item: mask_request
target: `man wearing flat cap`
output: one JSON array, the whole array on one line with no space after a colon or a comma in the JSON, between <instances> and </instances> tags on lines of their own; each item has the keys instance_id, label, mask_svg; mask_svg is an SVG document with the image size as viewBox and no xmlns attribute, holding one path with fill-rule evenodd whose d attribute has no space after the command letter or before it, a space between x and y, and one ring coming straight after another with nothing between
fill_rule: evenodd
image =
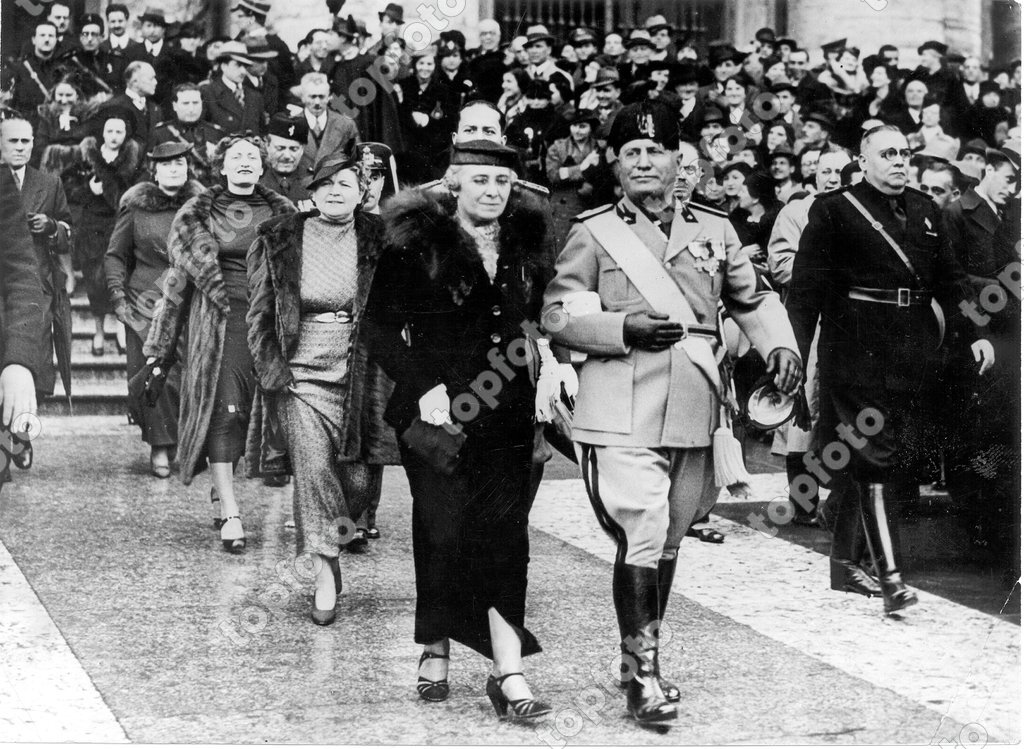
<instances>
[{"instance_id":1,"label":"man wearing flat cap","mask_svg":"<svg viewBox=\"0 0 1024 749\"><path fill-rule=\"evenodd\" d=\"M224 130L226 135L240 134L249 131L262 134L265 130L264 123L264 102L260 93L245 85L247 70L254 62L245 45L238 41L228 41L223 44L216 60L218 73L212 82L201 90L208 119Z\"/></svg>"},{"instance_id":2,"label":"man wearing flat cap","mask_svg":"<svg viewBox=\"0 0 1024 749\"><path fill-rule=\"evenodd\" d=\"M543 322L553 342L590 355L582 369L572 428L588 493L600 523L618 544L611 587L622 639L622 673L630 716L644 725L675 720L680 690L661 677L657 631L669 598L679 545L693 522L711 508L715 499L711 436L729 399L719 365L722 356L718 325L719 300L765 359L780 389L792 394L802 378L802 366L786 313L774 291L758 291L756 275L726 214L689 200L700 178L699 154L689 143L680 144L676 116L661 102L644 102L625 106L613 122L607 145L617 157L616 172L624 195L620 201L579 215L556 262L556 275L546 289Z\"/></svg>"},{"instance_id":3,"label":"man wearing flat cap","mask_svg":"<svg viewBox=\"0 0 1024 749\"><path fill-rule=\"evenodd\" d=\"M314 164L308 158L305 151L309 128L304 118L292 118L283 113L278 113L271 118L268 129L267 156L267 168L260 180L260 184L286 197L303 211L300 201L308 201L310 196L304 184L312 173Z\"/></svg>"},{"instance_id":4,"label":"man wearing flat cap","mask_svg":"<svg viewBox=\"0 0 1024 749\"><path fill-rule=\"evenodd\" d=\"M994 550L1015 578L1019 576L1021 427L1020 420L1021 346L1020 267L1021 205L1017 195L1020 188L1020 152L1006 144L1001 150L989 149L981 180L945 208L943 218L950 243L979 297L980 304L967 315L976 323L984 324L997 354L994 368L983 378L973 377L974 362L970 350L970 330L954 332L954 359L945 378L951 387L951 431L964 437L946 461L949 489L971 513L972 540Z\"/></svg>"}]
</instances>

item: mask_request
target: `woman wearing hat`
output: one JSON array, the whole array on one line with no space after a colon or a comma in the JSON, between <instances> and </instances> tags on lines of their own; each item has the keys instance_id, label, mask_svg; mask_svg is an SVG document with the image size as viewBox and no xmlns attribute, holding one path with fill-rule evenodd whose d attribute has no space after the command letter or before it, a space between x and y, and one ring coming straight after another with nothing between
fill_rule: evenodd
<instances>
[{"instance_id":1,"label":"woman wearing hat","mask_svg":"<svg viewBox=\"0 0 1024 749\"><path fill-rule=\"evenodd\" d=\"M145 360L142 350L165 276L170 266L167 254L167 239L175 213L189 200L205 190L200 183L190 179L186 155L190 148L188 144L168 142L158 145L148 155L152 180L143 181L128 189L121 198L118 215L105 257L105 267L107 286L116 316L127 329L127 376L130 381L144 366ZM151 473L164 479L170 475L170 454L176 449L179 398L180 363L169 371L168 382L155 405L134 404L136 420L142 430L142 440L151 446Z\"/></svg>"},{"instance_id":2,"label":"woman wearing hat","mask_svg":"<svg viewBox=\"0 0 1024 749\"><path fill-rule=\"evenodd\" d=\"M534 388L528 360L529 340L523 328L539 318L543 290L551 274L551 232L544 205L525 191L513 194L515 151L488 140L455 144L445 182L454 197L440 198L421 190L404 190L385 208L386 246L376 273L368 313L379 330L373 337L374 354L396 384L385 417L400 436L400 448L413 499L413 545L417 590L415 641L423 645L418 690L424 701L447 699L449 643L452 638L494 661L485 689L499 717L534 719L550 713L551 707L534 699L522 673L522 657L541 651L525 624L531 470L534 441ZM491 384L484 399L473 393L474 382L485 375Z\"/></svg>"},{"instance_id":3,"label":"woman wearing hat","mask_svg":"<svg viewBox=\"0 0 1024 749\"><path fill-rule=\"evenodd\" d=\"M223 175L226 184L217 185L187 202L174 216L168 240L168 255L173 267L143 350L147 358L147 398L156 399L174 359L181 331L187 321L188 328L182 381L178 453L181 479L187 486L207 462L212 472L215 526L227 551L243 551L246 539L234 490L233 471L242 454L256 383L247 337L246 313L248 306L246 257L260 223L272 217L296 212L291 201L258 184L265 167L266 152L262 139L249 134L227 136L218 143L213 156L213 173Z\"/></svg>"},{"instance_id":4,"label":"woman wearing hat","mask_svg":"<svg viewBox=\"0 0 1024 749\"><path fill-rule=\"evenodd\" d=\"M776 218L782 206L776 195L775 184L771 176L761 170L743 169L734 164L725 168L726 185L733 185L740 174L744 175L736 190L738 201L737 207L731 211L729 218L740 240L741 248L756 265L766 263L768 241Z\"/></svg>"},{"instance_id":5,"label":"woman wearing hat","mask_svg":"<svg viewBox=\"0 0 1024 749\"><path fill-rule=\"evenodd\" d=\"M381 219L358 210L367 188L366 175L358 162L339 156L321 163L306 184L316 210L286 215L262 224L248 257L249 285L248 339L260 391L253 413L261 418L249 430L249 461L259 473L283 469L289 460L294 482L297 555L313 554L317 573L311 619L320 626L335 621L335 607L342 585L338 547L351 539L352 522L339 529L339 518L358 518L373 500L379 499L384 463L398 464L397 445L382 416L392 386L378 366L368 363L368 331L361 321L384 234ZM286 437L286 454L266 447L276 415Z\"/></svg>"},{"instance_id":6,"label":"woman wearing hat","mask_svg":"<svg viewBox=\"0 0 1024 749\"><path fill-rule=\"evenodd\" d=\"M886 63L885 59L877 55L868 55L862 62L862 68L867 78L868 86L857 98L842 129L847 138L840 137L839 140L845 143L856 141L856 150L858 150L862 124L869 119L884 117L887 112L897 110L899 106L899 69Z\"/></svg>"},{"instance_id":7,"label":"woman wearing hat","mask_svg":"<svg viewBox=\"0 0 1024 749\"><path fill-rule=\"evenodd\" d=\"M69 201L81 204L81 218L73 234L75 258L83 276L95 325L92 349L93 356L104 355L105 317L112 312L106 282L104 260L121 196L138 179L141 159L137 142L132 138L134 117L128 111L113 107L99 110L92 120L93 134L81 141L78 167L65 183L69 186ZM125 353L125 330L118 324L117 344L121 353Z\"/></svg>"}]
</instances>

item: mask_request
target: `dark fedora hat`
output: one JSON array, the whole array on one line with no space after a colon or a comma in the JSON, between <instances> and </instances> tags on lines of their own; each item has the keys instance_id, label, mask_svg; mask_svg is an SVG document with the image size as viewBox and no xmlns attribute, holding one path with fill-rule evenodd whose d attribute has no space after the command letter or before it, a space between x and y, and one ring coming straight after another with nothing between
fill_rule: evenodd
<instances>
[{"instance_id":1,"label":"dark fedora hat","mask_svg":"<svg viewBox=\"0 0 1024 749\"><path fill-rule=\"evenodd\" d=\"M392 21L399 25L404 25L404 10L402 6L396 3L388 3L384 11L378 13L379 20L383 20L385 16L389 17Z\"/></svg>"},{"instance_id":2,"label":"dark fedora hat","mask_svg":"<svg viewBox=\"0 0 1024 749\"><path fill-rule=\"evenodd\" d=\"M600 123L600 119L596 111L592 109L580 108L574 113L569 124L573 124L590 123L592 130L596 130Z\"/></svg>"},{"instance_id":3,"label":"dark fedora hat","mask_svg":"<svg viewBox=\"0 0 1024 749\"><path fill-rule=\"evenodd\" d=\"M192 146L190 143L177 141L166 141L156 145L147 155L149 159L155 162L166 161L184 156L192 150Z\"/></svg>"},{"instance_id":4,"label":"dark fedora hat","mask_svg":"<svg viewBox=\"0 0 1024 749\"><path fill-rule=\"evenodd\" d=\"M536 43L546 43L552 46L558 42L557 38L549 33L538 31L528 35L524 47L528 47Z\"/></svg>"},{"instance_id":5,"label":"dark fedora hat","mask_svg":"<svg viewBox=\"0 0 1024 749\"><path fill-rule=\"evenodd\" d=\"M804 118L805 122L812 121L824 126L834 131L837 125L835 116L830 111L819 109L811 112Z\"/></svg>"},{"instance_id":6,"label":"dark fedora hat","mask_svg":"<svg viewBox=\"0 0 1024 749\"><path fill-rule=\"evenodd\" d=\"M948 51L948 45L934 40L929 40L918 47L917 51L920 56L926 50L931 50L936 52L941 56L945 56Z\"/></svg>"},{"instance_id":7,"label":"dark fedora hat","mask_svg":"<svg viewBox=\"0 0 1024 749\"><path fill-rule=\"evenodd\" d=\"M595 80L591 87L596 90L601 88L621 85L621 79L617 69L609 66L601 68L598 72Z\"/></svg>"},{"instance_id":8,"label":"dark fedora hat","mask_svg":"<svg viewBox=\"0 0 1024 749\"><path fill-rule=\"evenodd\" d=\"M148 22L153 24L162 26L166 28L168 24L162 10L149 8L139 18L140 23L144 23Z\"/></svg>"}]
</instances>

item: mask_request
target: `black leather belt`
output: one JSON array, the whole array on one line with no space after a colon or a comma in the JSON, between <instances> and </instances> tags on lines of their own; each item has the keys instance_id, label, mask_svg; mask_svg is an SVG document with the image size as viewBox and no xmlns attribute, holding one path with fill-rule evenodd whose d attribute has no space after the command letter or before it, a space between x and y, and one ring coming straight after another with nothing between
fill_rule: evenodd
<instances>
[{"instance_id":1,"label":"black leather belt","mask_svg":"<svg viewBox=\"0 0 1024 749\"><path fill-rule=\"evenodd\" d=\"M682 323L684 330L684 337L691 335L696 335L709 337L717 339L718 337L718 332L716 327L694 324L690 324Z\"/></svg>"},{"instance_id":2,"label":"black leather belt","mask_svg":"<svg viewBox=\"0 0 1024 749\"><path fill-rule=\"evenodd\" d=\"M908 307L912 305L930 305L933 294L929 291L914 290L906 288L888 289L882 289L859 287L851 287L847 297L854 300L896 305L900 307Z\"/></svg>"}]
</instances>

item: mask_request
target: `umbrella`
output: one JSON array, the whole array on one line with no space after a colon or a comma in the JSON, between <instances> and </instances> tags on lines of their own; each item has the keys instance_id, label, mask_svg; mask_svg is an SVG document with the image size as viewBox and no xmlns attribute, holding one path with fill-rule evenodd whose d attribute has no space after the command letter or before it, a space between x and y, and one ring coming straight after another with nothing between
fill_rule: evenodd
<instances>
[{"instance_id":1,"label":"umbrella","mask_svg":"<svg viewBox=\"0 0 1024 749\"><path fill-rule=\"evenodd\" d=\"M66 288L66 274L52 251L49 256L53 282L53 292L51 305L53 341L59 372L70 412L72 411L71 390L72 317L70 300Z\"/></svg>"}]
</instances>

